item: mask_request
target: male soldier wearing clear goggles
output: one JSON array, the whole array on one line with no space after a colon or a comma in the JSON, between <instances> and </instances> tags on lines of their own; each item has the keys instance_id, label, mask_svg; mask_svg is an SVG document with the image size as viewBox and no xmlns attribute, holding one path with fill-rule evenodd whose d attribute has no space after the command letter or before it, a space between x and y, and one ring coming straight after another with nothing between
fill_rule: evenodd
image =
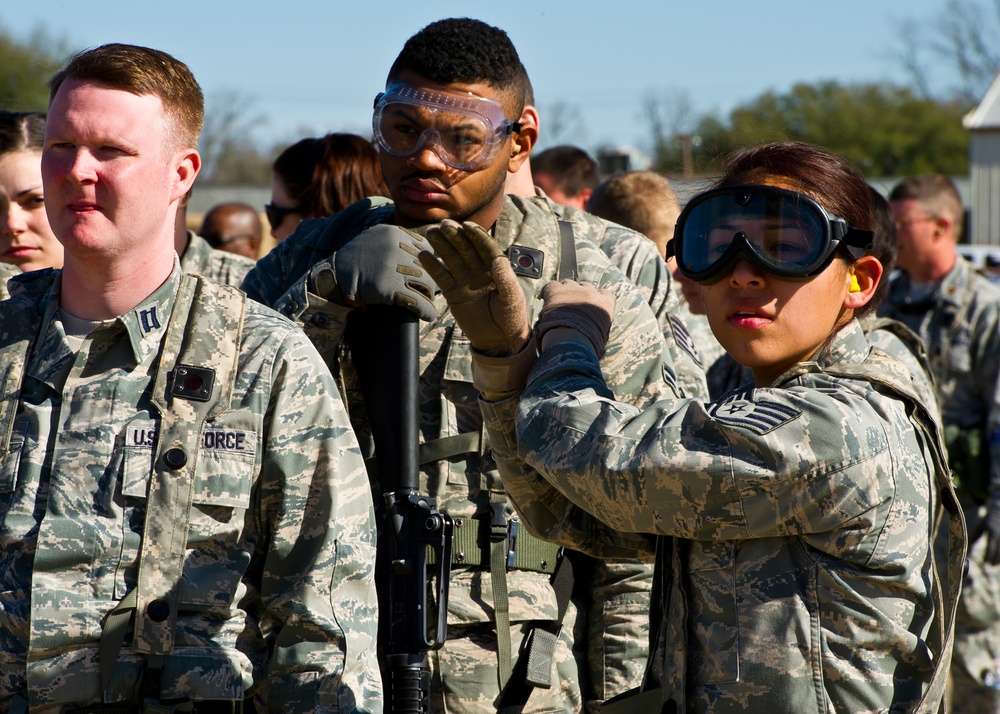
<instances>
[{"instance_id":1,"label":"male soldier wearing clear goggles","mask_svg":"<svg viewBox=\"0 0 1000 714\"><path fill-rule=\"evenodd\" d=\"M394 82L376 97L373 119L373 133L380 149L396 157L404 158L431 147L441 161L452 168L464 171L473 171L491 160L513 132L520 132L520 123L505 118L503 105L496 100L479 96L436 90L403 82Z\"/></svg>"},{"instance_id":2,"label":"male soldier wearing clear goggles","mask_svg":"<svg viewBox=\"0 0 1000 714\"><path fill-rule=\"evenodd\" d=\"M526 76L518 54L504 31L466 17L434 22L409 39L387 73L384 91L376 98L372 124L390 204L379 198L362 200L327 218L308 220L262 259L243 285L249 296L276 308L303 326L335 374L343 375L349 407L364 450L372 432L364 417L379 413L360 403L353 379L361 362L343 340L348 319L367 320L372 305L403 305L428 322L419 334L419 430L421 453L418 490L455 521L446 642L430 655L430 713L477 714L521 706L524 714L592 709L597 703L639 683L645 659L651 566L644 560L569 558L558 546L540 541L522 527L504 490L490 446L482 440L484 426L473 381L470 348L477 326L464 332L415 255L429 246L422 232L469 231L485 237L505 259L518 263L516 285L533 309L541 306L537 294L548 282L569 276L615 292L617 308L602 369L618 398L637 406L677 384L671 359L664 360L663 333L643 295L591 240L602 237L641 246L650 245L645 238L581 212L571 222L560 220L545 199L505 195L506 176L523 165L537 136L537 128L518 125L526 92ZM573 569L582 598L569 597ZM386 682L391 686L396 679L386 658ZM392 537L380 537L379 549L391 548ZM374 447L379 465L389 462Z\"/></svg>"}]
</instances>

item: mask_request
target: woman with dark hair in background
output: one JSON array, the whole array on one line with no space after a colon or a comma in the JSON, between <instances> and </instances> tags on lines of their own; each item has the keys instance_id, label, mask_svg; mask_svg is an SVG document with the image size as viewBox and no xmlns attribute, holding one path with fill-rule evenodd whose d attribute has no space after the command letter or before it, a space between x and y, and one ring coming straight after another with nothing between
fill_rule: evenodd
<instances>
[{"instance_id":1,"label":"woman with dark hair in background","mask_svg":"<svg viewBox=\"0 0 1000 714\"><path fill-rule=\"evenodd\" d=\"M45 209L41 175L41 154L44 141L46 115L38 112L22 112L0 111L0 262L13 265L25 272L51 267L58 268L63 266L63 247L51 230Z\"/></svg>"},{"instance_id":2,"label":"woman with dark hair in background","mask_svg":"<svg viewBox=\"0 0 1000 714\"><path fill-rule=\"evenodd\" d=\"M273 164L271 202L265 206L271 234L278 243L291 234L302 220L331 215L368 196L386 196L388 192L383 180L376 152L372 142L357 135L345 133L332 133L320 138L308 138L295 143L280 154Z\"/></svg>"}]
</instances>

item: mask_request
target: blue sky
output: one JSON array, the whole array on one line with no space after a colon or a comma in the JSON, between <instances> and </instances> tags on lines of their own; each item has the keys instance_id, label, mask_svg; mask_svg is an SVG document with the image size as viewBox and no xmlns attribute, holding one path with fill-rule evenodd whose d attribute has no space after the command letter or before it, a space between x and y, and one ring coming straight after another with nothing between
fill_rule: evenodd
<instances>
[{"instance_id":1,"label":"blue sky","mask_svg":"<svg viewBox=\"0 0 1000 714\"><path fill-rule=\"evenodd\" d=\"M566 110L579 118L562 138L590 149L609 144L644 147L650 132L639 107L646 94L685 98L693 113L723 112L768 90L787 91L795 82L824 80L905 82L907 78L894 54L899 48L899 26L904 19L929 19L942 9L945 0L756 0L613 0L604 3L554 2L345 2L333 0L119 2L108 0L9 0L0 10L0 26L22 39L38 29L76 49L114 41L148 45L168 52L189 64L204 89L210 106L223 93L237 93L249 105L248 115L263 117L254 134L264 143L290 143L304 136L340 130L369 134L372 99L382 87L388 68L405 39L429 22L448 16L474 16L508 31L532 79L541 116L543 146L546 119Z\"/></svg>"}]
</instances>

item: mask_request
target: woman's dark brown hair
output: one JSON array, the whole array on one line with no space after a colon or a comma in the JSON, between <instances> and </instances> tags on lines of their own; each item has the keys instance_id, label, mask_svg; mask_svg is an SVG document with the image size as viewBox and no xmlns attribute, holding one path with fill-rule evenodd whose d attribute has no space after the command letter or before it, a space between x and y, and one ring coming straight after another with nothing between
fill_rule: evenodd
<instances>
[{"instance_id":1,"label":"woman's dark brown hair","mask_svg":"<svg viewBox=\"0 0 1000 714\"><path fill-rule=\"evenodd\" d=\"M44 141L46 115L39 112L16 112L0 110L0 155L22 151L41 151Z\"/></svg>"},{"instance_id":2,"label":"woman's dark brown hair","mask_svg":"<svg viewBox=\"0 0 1000 714\"><path fill-rule=\"evenodd\" d=\"M383 181L376 151L372 143L360 136L344 133L333 133L320 138L304 139L291 146L279 155L273 165L273 172L282 182L287 192L306 218L328 216L363 198L370 196L386 196L388 191Z\"/></svg>"}]
</instances>

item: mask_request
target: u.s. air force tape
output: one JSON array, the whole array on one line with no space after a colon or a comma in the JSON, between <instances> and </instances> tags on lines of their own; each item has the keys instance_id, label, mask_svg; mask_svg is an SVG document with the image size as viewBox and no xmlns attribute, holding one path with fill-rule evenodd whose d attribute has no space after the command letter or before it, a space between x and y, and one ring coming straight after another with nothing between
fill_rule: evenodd
<instances>
[{"instance_id":1,"label":"u.s. air force tape","mask_svg":"<svg viewBox=\"0 0 1000 714\"><path fill-rule=\"evenodd\" d=\"M202 438L202 448L211 451L220 451L242 453L253 455L255 451L257 435L255 431L238 429L205 427ZM150 447L155 447L158 429L154 426L129 426L126 437L126 446Z\"/></svg>"}]
</instances>

